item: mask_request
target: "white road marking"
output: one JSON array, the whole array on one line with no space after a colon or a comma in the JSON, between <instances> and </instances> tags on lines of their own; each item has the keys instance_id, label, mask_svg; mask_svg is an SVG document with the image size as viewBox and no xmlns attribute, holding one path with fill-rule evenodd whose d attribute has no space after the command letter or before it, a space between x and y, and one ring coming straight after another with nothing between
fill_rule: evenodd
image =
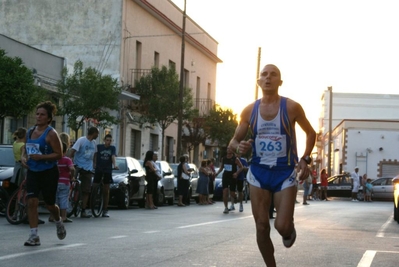
<instances>
[{"instance_id":1,"label":"white road marking","mask_svg":"<svg viewBox=\"0 0 399 267\"><path fill-rule=\"evenodd\" d=\"M195 227L206 225L220 223L230 221L240 220L244 219L253 218L252 214L251 216L242 217L238 218L223 220L213 221L197 224L188 225L184 226L177 227L177 229L181 229Z\"/></svg>"},{"instance_id":2,"label":"white road marking","mask_svg":"<svg viewBox=\"0 0 399 267\"><path fill-rule=\"evenodd\" d=\"M377 233L376 237L384 237L385 233L385 230L391 222L393 217L391 215L386 222L385 222Z\"/></svg>"},{"instance_id":3,"label":"white road marking","mask_svg":"<svg viewBox=\"0 0 399 267\"><path fill-rule=\"evenodd\" d=\"M370 267L373 260L377 251L371 250L367 250L363 255L363 256L358 265L356 266L359 267Z\"/></svg>"},{"instance_id":4,"label":"white road marking","mask_svg":"<svg viewBox=\"0 0 399 267\"><path fill-rule=\"evenodd\" d=\"M29 255L42 253L50 251L61 250L67 249L71 248L86 245L82 243L78 243L76 244L67 245L63 246L60 246L44 249L37 250L28 252L24 252L20 253L12 254L6 256L2 256L0 257L0 261L25 256Z\"/></svg>"},{"instance_id":5,"label":"white road marking","mask_svg":"<svg viewBox=\"0 0 399 267\"><path fill-rule=\"evenodd\" d=\"M158 231L147 231L143 233L149 234L161 232L162 231L156 230Z\"/></svg>"},{"instance_id":6,"label":"white road marking","mask_svg":"<svg viewBox=\"0 0 399 267\"><path fill-rule=\"evenodd\" d=\"M378 253L390 253L399 254L399 251L381 251L367 250L364 254L361 260L357 266L358 267L370 267L374 258L377 252Z\"/></svg>"},{"instance_id":7,"label":"white road marking","mask_svg":"<svg viewBox=\"0 0 399 267\"><path fill-rule=\"evenodd\" d=\"M128 237L129 236L123 235L119 235L121 236L115 236L109 238L111 239L116 239Z\"/></svg>"}]
</instances>

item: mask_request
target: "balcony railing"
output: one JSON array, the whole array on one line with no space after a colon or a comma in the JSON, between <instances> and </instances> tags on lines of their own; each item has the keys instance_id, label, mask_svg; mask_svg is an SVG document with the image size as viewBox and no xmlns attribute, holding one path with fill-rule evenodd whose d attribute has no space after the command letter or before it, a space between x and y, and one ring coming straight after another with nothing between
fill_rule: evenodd
<instances>
[{"instance_id":1,"label":"balcony railing","mask_svg":"<svg viewBox=\"0 0 399 267\"><path fill-rule=\"evenodd\" d=\"M199 110L199 115L202 116L200 117L209 115L209 112L212 108L214 104L213 100L208 98L195 98L194 101L194 108Z\"/></svg>"},{"instance_id":2,"label":"balcony railing","mask_svg":"<svg viewBox=\"0 0 399 267\"><path fill-rule=\"evenodd\" d=\"M135 86L138 80L140 80L140 78L147 75L151 73L151 69L131 69L130 78L130 83L132 87L132 91L134 91Z\"/></svg>"}]
</instances>

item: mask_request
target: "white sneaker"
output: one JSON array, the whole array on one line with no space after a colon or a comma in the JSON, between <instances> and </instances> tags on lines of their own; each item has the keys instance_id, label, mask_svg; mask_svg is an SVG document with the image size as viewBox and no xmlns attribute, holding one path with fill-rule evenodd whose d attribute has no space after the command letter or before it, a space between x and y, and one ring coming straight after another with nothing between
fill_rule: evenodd
<instances>
[{"instance_id":1,"label":"white sneaker","mask_svg":"<svg viewBox=\"0 0 399 267\"><path fill-rule=\"evenodd\" d=\"M28 239L24 244L24 246L39 246L40 244L40 240L39 236L35 235L30 235Z\"/></svg>"},{"instance_id":2,"label":"white sneaker","mask_svg":"<svg viewBox=\"0 0 399 267\"><path fill-rule=\"evenodd\" d=\"M244 204L240 203L239 212L243 212L243 205Z\"/></svg>"},{"instance_id":3,"label":"white sneaker","mask_svg":"<svg viewBox=\"0 0 399 267\"><path fill-rule=\"evenodd\" d=\"M223 212L224 214L228 214L229 213L229 209L226 207Z\"/></svg>"},{"instance_id":4,"label":"white sneaker","mask_svg":"<svg viewBox=\"0 0 399 267\"><path fill-rule=\"evenodd\" d=\"M235 208L233 204L232 204L229 209L231 211L235 210Z\"/></svg>"}]
</instances>

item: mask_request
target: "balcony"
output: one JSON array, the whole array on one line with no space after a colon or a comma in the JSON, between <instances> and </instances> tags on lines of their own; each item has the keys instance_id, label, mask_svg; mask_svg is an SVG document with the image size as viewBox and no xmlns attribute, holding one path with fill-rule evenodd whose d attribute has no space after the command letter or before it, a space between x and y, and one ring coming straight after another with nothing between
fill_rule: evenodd
<instances>
[{"instance_id":1,"label":"balcony","mask_svg":"<svg viewBox=\"0 0 399 267\"><path fill-rule=\"evenodd\" d=\"M136 83L142 77L147 75L151 73L151 69L131 69L130 76L130 84L132 85L131 89L132 93L136 93L134 91Z\"/></svg>"},{"instance_id":2,"label":"balcony","mask_svg":"<svg viewBox=\"0 0 399 267\"><path fill-rule=\"evenodd\" d=\"M209 115L209 112L212 108L214 104L213 100L208 98L195 98L194 101L194 108L199 110L199 116L202 117Z\"/></svg>"}]
</instances>

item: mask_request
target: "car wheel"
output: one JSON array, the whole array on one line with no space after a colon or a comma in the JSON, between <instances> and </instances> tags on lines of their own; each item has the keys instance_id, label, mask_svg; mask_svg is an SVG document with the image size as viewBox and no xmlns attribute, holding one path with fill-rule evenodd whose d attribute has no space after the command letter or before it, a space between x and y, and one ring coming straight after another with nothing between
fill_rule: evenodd
<instances>
[{"instance_id":1,"label":"car wheel","mask_svg":"<svg viewBox=\"0 0 399 267\"><path fill-rule=\"evenodd\" d=\"M127 209L129 208L130 200L129 188L126 187L122 187L120 192L120 196L118 204L118 207L121 209Z\"/></svg>"},{"instance_id":2,"label":"car wheel","mask_svg":"<svg viewBox=\"0 0 399 267\"><path fill-rule=\"evenodd\" d=\"M138 204L139 208L143 208L145 207L146 199L146 190L144 190L143 194L142 199L138 200Z\"/></svg>"},{"instance_id":3,"label":"car wheel","mask_svg":"<svg viewBox=\"0 0 399 267\"><path fill-rule=\"evenodd\" d=\"M158 198L158 203L155 205L162 206L165 202L165 196L162 189L158 192L158 196L157 200Z\"/></svg>"},{"instance_id":4,"label":"car wheel","mask_svg":"<svg viewBox=\"0 0 399 267\"><path fill-rule=\"evenodd\" d=\"M170 205L173 205L174 203L175 194L173 192L173 195L171 199L170 197L167 201L169 206Z\"/></svg>"},{"instance_id":5,"label":"car wheel","mask_svg":"<svg viewBox=\"0 0 399 267\"><path fill-rule=\"evenodd\" d=\"M357 199L360 201L364 201L364 195L363 191L358 191L357 195Z\"/></svg>"}]
</instances>

